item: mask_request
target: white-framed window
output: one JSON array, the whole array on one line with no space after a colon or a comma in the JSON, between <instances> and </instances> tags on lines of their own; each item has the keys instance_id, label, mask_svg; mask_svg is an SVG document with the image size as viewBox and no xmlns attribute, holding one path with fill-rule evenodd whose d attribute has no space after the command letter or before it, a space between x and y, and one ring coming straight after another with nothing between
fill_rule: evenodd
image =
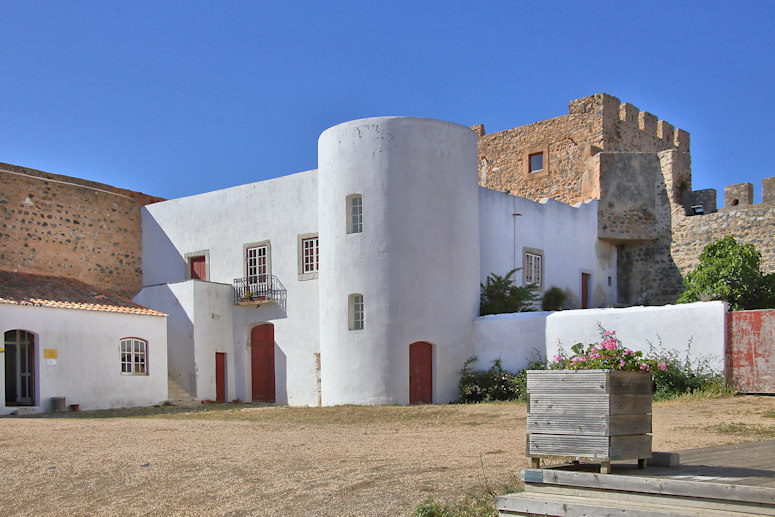
<instances>
[{"instance_id":1,"label":"white-framed window","mask_svg":"<svg viewBox=\"0 0 775 517\"><path fill-rule=\"evenodd\" d=\"M302 239L302 267L303 273L311 273L319 271L319 245L318 236L309 238Z\"/></svg>"},{"instance_id":2,"label":"white-framed window","mask_svg":"<svg viewBox=\"0 0 775 517\"><path fill-rule=\"evenodd\" d=\"M352 294L348 296L349 314L349 330L362 330L364 327L364 302L362 294Z\"/></svg>"},{"instance_id":3,"label":"white-framed window","mask_svg":"<svg viewBox=\"0 0 775 517\"><path fill-rule=\"evenodd\" d=\"M247 283L249 288L258 287L264 287L267 285L269 272L269 248L268 244L261 244L259 245L249 245L245 247L246 265L246 273Z\"/></svg>"},{"instance_id":4,"label":"white-framed window","mask_svg":"<svg viewBox=\"0 0 775 517\"><path fill-rule=\"evenodd\" d=\"M347 234L360 233L363 231L363 202L362 195L358 194L354 194L347 197Z\"/></svg>"},{"instance_id":5,"label":"white-framed window","mask_svg":"<svg viewBox=\"0 0 775 517\"><path fill-rule=\"evenodd\" d=\"M147 341L139 338L123 338L120 342L120 351L121 373L133 375L148 375L148 365L147 361L148 349L148 345Z\"/></svg>"},{"instance_id":6,"label":"white-framed window","mask_svg":"<svg viewBox=\"0 0 775 517\"><path fill-rule=\"evenodd\" d=\"M523 282L525 285L534 284L540 288L543 286L543 273L544 259L542 251L534 249L523 249Z\"/></svg>"},{"instance_id":7,"label":"white-framed window","mask_svg":"<svg viewBox=\"0 0 775 517\"><path fill-rule=\"evenodd\" d=\"M298 280L308 280L318 278L319 266L319 238L317 233L309 233L307 234L301 234L297 236L298 252Z\"/></svg>"}]
</instances>

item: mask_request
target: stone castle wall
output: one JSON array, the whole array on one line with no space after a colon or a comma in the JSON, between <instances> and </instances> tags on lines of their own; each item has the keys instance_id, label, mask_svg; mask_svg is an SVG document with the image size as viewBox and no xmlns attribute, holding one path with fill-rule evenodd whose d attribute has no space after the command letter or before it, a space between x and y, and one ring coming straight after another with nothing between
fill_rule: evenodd
<instances>
[{"instance_id":1,"label":"stone castle wall","mask_svg":"<svg viewBox=\"0 0 775 517\"><path fill-rule=\"evenodd\" d=\"M0 269L71 277L131 298L142 288L142 271L140 207L163 199L90 181L0 163L0 216L2 223L0 230Z\"/></svg>"},{"instance_id":2,"label":"stone castle wall","mask_svg":"<svg viewBox=\"0 0 775 517\"><path fill-rule=\"evenodd\" d=\"M568 114L501 132L486 134L482 125L472 127L479 135L479 185L535 200L548 197L571 204L599 198L599 182L592 157L599 152L657 152L674 148L689 155L690 149L689 134L650 114L607 94L602 93L571 101ZM538 173L528 172L527 155L544 151L544 169Z\"/></svg>"}]
</instances>

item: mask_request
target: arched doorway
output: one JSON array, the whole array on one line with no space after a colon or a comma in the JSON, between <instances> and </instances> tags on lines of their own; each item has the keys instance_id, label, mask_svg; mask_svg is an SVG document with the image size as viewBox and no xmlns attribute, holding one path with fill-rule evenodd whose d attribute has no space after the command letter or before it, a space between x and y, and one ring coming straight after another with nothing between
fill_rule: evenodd
<instances>
[{"instance_id":1,"label":"arched doorway","mask_svg":"<svg viewBox=\"0 0 775 517\"><path fill-rule=\"evenodd\" d=\"M275 402L274 326L270 322L251 328L251 366L252 388L252 401L257 402Z\"/></svg>"},{"instance_id":2,"label":"arched doorway","mask_svg":"<svg viewBox=\"0 0 775 517\"><path fill-rule=\"evenodd\" d=\"M410 379L410 395L409 400L410 404L429 404L433 402L433 379L432 362L433 348L431 344L426 342L416 342L411 344L409 348Z\"/></svg>"},{"instance_id":3,"label":"arched doorway","mask_svg":"<svg viewBox=\"0 0 775 517\"><path fill-rule=\"evenodd\" d=\"M17 329L4 332L5 360L5 404L9 406L24 405L35 405L35 366L34 335L29 332Z\"/></svg>"}]
</instances>

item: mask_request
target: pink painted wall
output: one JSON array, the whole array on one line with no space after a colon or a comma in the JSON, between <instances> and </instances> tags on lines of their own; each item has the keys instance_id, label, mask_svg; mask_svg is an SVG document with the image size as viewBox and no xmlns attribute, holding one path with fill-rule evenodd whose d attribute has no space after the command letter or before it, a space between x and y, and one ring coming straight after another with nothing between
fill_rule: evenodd
<instances>
[{"instance_id":1,"label":"pink painted wall","mask_svg":"<svg viewBox=\"0 0 775 517\"><path fill-rule=\"evenodd\" d=\"M750 393L775 393L775 309L729 312L727 316L727 339L726 370L728 379L738 391Z\"/></svg>"}]
</instances>

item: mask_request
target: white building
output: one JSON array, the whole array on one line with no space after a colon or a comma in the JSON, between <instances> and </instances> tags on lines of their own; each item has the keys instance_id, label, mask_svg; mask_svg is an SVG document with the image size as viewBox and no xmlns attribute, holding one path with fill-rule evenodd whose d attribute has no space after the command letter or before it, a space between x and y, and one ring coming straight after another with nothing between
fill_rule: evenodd
<instances>
[{"instance_id":1,"label":"white building","mask_svg":"<svg viewBox=\"0 0 775 517\"><path fill-rule=\"evenodd\" d=\"M134 301L168 314L169 374L199 399L265 401L294 405L377 404L450 401L457 398L458 370L475 351L474 320L478 317L480 284L491 272L503 275L513 268L522 267L523 282L537 282L542 290L555 285L567 291L575 305L602 306L616 303L616 247L597 239L597 201L573 207L552 200L537 203L477 186L477 136L467 127L440 121L402 117L382 117L343 123L324 132L319 139L319 169L246 185L149 205L143 209L143 255L144 287Z\"/></svg>"},{"instance_id":2,"label":"white building","mask_svg":"<svg viewBox=\"0 0 775 517\"><path fill-rule=\"evenodd\" d=\"M0 331L3 337L3 345L0 349L0 414L8 414L25 407L32 411L51 411L54 398L64 398L67 404L77 405L82 409L98 409L159 404L167 400L167 338L166 315L107 293L96 291L93 287L73 279L5 271L0 271Z\"/></svg>"}]
</instances>

